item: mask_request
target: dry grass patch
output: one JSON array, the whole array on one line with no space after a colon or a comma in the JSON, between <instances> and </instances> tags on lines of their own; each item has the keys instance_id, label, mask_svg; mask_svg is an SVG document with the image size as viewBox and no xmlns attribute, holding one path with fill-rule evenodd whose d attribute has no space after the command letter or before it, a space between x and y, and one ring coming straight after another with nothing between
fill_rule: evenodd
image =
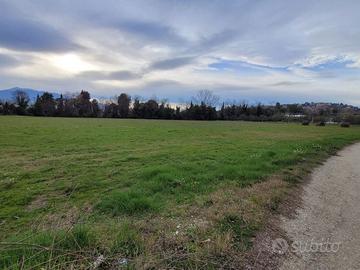
<instances>
[{"instance_id":1,"label":"dry grass patch","mask_svg":"<svg viewBox=\"0 0 360 270\"><path fill-rule=\"evenodd\" d=\"M154 216L146 221L140 220L132 224L138 230L143 237L143 252L131 260L133 266L137 269L200 269L239 268L244 265L245 259L257 231L261 228L269 214L269 210L276 210L280 200L286 194L289 184L278 177L273 177L267 181L244 188L234 186L220 189L195 205L189 206L180 206L176 209L173 209L175 218L166 216Z\"/></svg>"},{"instance_id":2,"label":"dry grass patch","mask_svg":"<svg viewBox=\"0 0 360 270\"><path fill-rule=\"evenodd\" d=\"M28 204L26 208L28 211L32 211L36 210L41 209L47 206L48 202L46 196L40 195Z\"/></svg>"}]
</instances>

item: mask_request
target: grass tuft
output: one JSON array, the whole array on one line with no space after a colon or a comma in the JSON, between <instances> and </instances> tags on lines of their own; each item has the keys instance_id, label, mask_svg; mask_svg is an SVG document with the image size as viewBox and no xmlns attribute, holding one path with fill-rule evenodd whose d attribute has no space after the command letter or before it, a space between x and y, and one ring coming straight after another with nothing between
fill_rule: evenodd
<instances>
[{"instance_id":1,"label":"grass tuft","mask_svg":"<svg viewBox=\"0 0 360 270\"><path fill-rule=\"evenodd\" d=\"M89 228L82 226L77 226L69 231L60 230L56 231L50 231L35 233L29 236L27 235L20 235L11 238L7 241L0 244L0 269L43 269L47 268L51 269L56 266L61 269L65 269L67 264L85 257L90 256L97 247L98 243L94 233Z\"/></svg>"},{"instance_id":2,"label":"grass tuft","mask_svg":"<svg viewBox=\"0 0 360 270\"><path fill-rule=\"evenodd\" d=\"M253 224L248 223L240 216L233 214L226 214L219 222L219 228L221 232L226 233L230 232L232 234L233 244L237 249L243 250L247 250L251 245L251 239L255 234L257 227Z\"/></svg>"},{"instance_id":3,"label":"grass tuft","mask_svg":"<svg viewBox=\"0 0 360 270\"><path fill-rule=\"evenodd\" d=\"M105 213L108 213L114 216L124 215L131 215L144 214L142 213L157 211L158 207L154 200L142 194L133 192L129 193L121 192L115 192L102 199L102 201L96 206L99 210Z\"/></svg>"},{"instance_id":4,"label":"grass tuft","mask_svg":"<svg viewBox=\"0 0 360 270\"><path fill-rule=\"evenodd\" d=\"M111 248L111 252L115 254L119 253L120 255L128 257L128 256L133 257L139 255L143 250L144 249L143 242L138 231L130 224L126 223L121 226L121 227L118 233L115 238L115 239Z\"/></svg>"}]
</instances>

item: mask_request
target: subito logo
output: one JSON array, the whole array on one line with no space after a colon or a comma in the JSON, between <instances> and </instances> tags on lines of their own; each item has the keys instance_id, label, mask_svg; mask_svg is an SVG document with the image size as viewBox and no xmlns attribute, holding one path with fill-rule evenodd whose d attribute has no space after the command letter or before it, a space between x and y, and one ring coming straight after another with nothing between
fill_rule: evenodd
<instances>
[{"instance_id":1,"label":"subito logo","mask_svg":"<svg viewBox=\"0 0 360 270\"><path fill-rule=\"evenodd\" d=\"M285 254L287 251L289 247L289 246L286 240L281 238L280 238L273 240L272 245L272 249L274 253L281 254Z\"/></svg>"}]
</instances>

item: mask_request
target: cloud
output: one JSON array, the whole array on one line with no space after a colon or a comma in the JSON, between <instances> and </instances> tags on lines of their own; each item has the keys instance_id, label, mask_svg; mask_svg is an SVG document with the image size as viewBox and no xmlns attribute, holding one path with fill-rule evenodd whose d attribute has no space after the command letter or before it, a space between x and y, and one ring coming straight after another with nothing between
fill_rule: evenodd
<instances>
[{"instance_id":1,"label":"cloud","mask_svg":"<svg viewBox=\"0 0 360 270\"><path fill-rule=\"evenodd\" d=\"M137 92L149 94L153 93L176 100L192 96L197 89L206 88L215 91L225 99L230 98L269 100L294 101L308 99L347 99L360 100L360 46L360 32L355 26L360 25L360 2L355 0L333 1L326 0L293 2L283 0L263 1L214 1L108 0L51 1L6 0L0 2L0 66L8 68L2 70L0 88L10 87L14 84L51 90L53 88L66 90L87 88L92 92L103 96L114 94L115 89L125 89L133 94ZM82 62L69 58L65 57L72 53ZM86 62L86 70L79 66Z\"/></svg>"},{"instance_id":2,"label":"cloud","mask_svg":"<svg viewBox=\"0 0 360 270\"><path fill-rule=\"evenodd\" d=\"M142 77L142 75L128 71L115 71L110 73L109 76L110 79L119 80L131 80L138 79Z\"/></svg>"},{"instance_id":3,"label":"cloud","mask_svg":"<svg viewBox=\"0 0 360 270\"><path fill-rule=\"evenodd\" d=\"M11 56L4 54L0 54L0 67L10 67L15 66L19 64L19 61L15 58Z\"/></svg>"},{"instance_id":4,"label":"cloud","mask_svg":"<svg viewBox=\"0 0 360 270\"><path fill-rule=\"evenodd\" d=\"M79 74L79 77L81 77L93 80L117 80L122 81L133 80L141 78L142 75L140 74L122 70L123 71L102 72L104 71L89 71L83 72Z\"/></svg>"},{"instance_id":5,"label":"cloud","mask_svg":"<svg viewBox=\"0 0 360 270\"><path fill-rule=\"evenodd\" d=\"M77 45L73 42L65 35L50 25L41 22L41 20L25 16L21 13L6 5L0 3L0 9L4 9L0 18L0 47L7 48L12 50L27 51L39 51L43 52L56 51L65 51L78 49L80 45Z\"/></svg>"},{"instance_id":6,"label":"cloud","mask_svg":"<svg viewBox=\"0 0 360 270\"><path fill-rule=\"evenodd\" d=\"M302 85L306 84L306 82L302 82L290 81L279 81L281 82L272 83L271 86L283 86L288 87L286 86Z\"/></svg>"},{"instance_id":7,"label":"cloud","mask_svg":"<svg viewBox=\"0 0 360 270\"><path fill-rule=\"evenodd\" d=\"M227 45L236 39L238 33L234 30L226 29L225 30L221 30L221 31L214 34L210 34L210 35L205 37L201 35L201 37L196 45L192 47L190 47L189 51L194 53L208 53L217 49L221 48L225 45Z\"/></svg>"},{"instance_id":8,"label":"cloud","mask_svg":"<svg viewBox=\"0 0 360 270\"><path fill-rule=\"evenodd\" d=\"M273 72L286 73L289 71L289 67L285 66L283 67L262 65L244 61L240 61L238 60L236 61L224 59L216 59L216 61L209 64L208 67L219 71L236 72L249 75L264 75L270 72Z\"/></svg>"},{"instance_id":9,"label":"cloud","mask_svg":"<svg viewBox=\"0 0 360 270\"><path fill-rule=\"evenodd\" d=\"M162 60L154 62L149 66L149 70L169 70L174 69L187 65L191 64L195 59L194 57L176 57L178 58L174 58Z\"/></svg>"},{"instance_id":10,"label":"cloud","mask_svg":"<svg viewBox=\"0 0 360 270\"><path fill-rule=\"evenodd\" d=\"M187 41L175 32L176 30L168 26L156 22L133 20L129 20L127 21L123 21L119 22L114 25L116 28L129 34L133 36L139 37L149 42L170 44L175 46L183 43Z\"/></svg>"}]
</instances>

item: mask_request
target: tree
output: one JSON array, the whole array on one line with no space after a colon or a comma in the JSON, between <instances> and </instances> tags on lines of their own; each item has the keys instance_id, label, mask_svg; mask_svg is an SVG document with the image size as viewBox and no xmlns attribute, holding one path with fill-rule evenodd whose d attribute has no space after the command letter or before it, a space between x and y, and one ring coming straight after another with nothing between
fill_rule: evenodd
<instances>
[{"instance_id":1,"label":"tree","mask_svg":"<svg viewBox=\"0 0 360 270\"><path fill-rule=\"evenodd\" d=\"M258 103L257 107L256 108L256 116L259 117L263 114L263 109L261 103Z\"/></svg>"},{"instance_id":2,"label":"tree","mask_svg":"<svg viewBox=\"0 0 360 270\"><path fill-rule=\"evenodd\" d=\"M91 108L92 112L91 116L94 117L100 116L98 115L102 112L101 111L99 107L98 101L95 99L94 98L91 102Z\"/></svg>"},{"instance_id":3,"label":"tree","mask_svg":"<svg viewBox=\"0 0 360 270\"><path fill-rule=\"evenodd\" d=\"M181 115L180 107L178 106L176 106L175 117L175 119L180 120L182 118Z\"/></svg>"},{"instance_id":4,"label":"tree","mask_svg":"<svg viewBox=\"0 0 360 270\"><path fill-rule=\"evenodd\" d=\"M68 117L75 117L79 116L77 108L75 105L76 105L76 101L75 98L70 97L66 97L64 103L64 115Z\"/></svg>"},{"instance_id":5,"label":"tree","mask_svg":"<svg viewBox=\"0 0 360 270\"><path fill-rule=\"evenodd\" d=\"M2 114L7 115L15 114L16 113L16 109L15 105L6 101L6 102L2 104Z\"/></svg>"},{"instance_id":6,"label":"tree","mask_svg":"<svg viewBox=\"0 0 360 270\"><path fill-rule=\"evenodd\" d=\"M81 117L88 117L93 116L92 103L91 105L90 98L90 93L86 91L82 90L80 94L76 97L76 101L75 105L78 110L78 115Z\"/></svg>"},{"instance_id":7,"label":"tree","mask_svg":"<svg viewBox=\"0 0 360 270\"><path fill-rule=\"evenodd\" d=\"M144 103L143 108L143 117L146 118L157 118L158 116L158 112L159 106L156 100L152 99L151 99Z\"/></svg>"},{"instance_id":8,"label":"tree","mask_svg":"<svg viewBox=\"0 0 360 270\"><path fill-rule=\"evenodd\" d=\"M160 105L158 109L157 116L158 118L163 119L173 119L175 116L175 111L169 104L166 100L163 100Z\"/></svg>"},{"instance_id":9,"label":"tree","mask_svg":"<svg viewBox=\"0 0 360 270\"><path fill-rule=\"evenodd\" d=\"M225 104L223 103L220 110L220 114L219 118L222 120L226 119L225 118Z\"/></svg>"},{"instance_id":10,"label":"tree","mask_svg":"<svg viewBox=\"0 0 360 270\"><path fill-rule=\"evenodd\" d=\"M55 115L56 107L56 103L51 93L45 92L40 98L38 95L35 103L34 106L34 114L40 116L53 116Z\"/></svg>"},{"instance_id":11,"label":"tree","mask_svg":"<svg viewBox=\"0 0 360 270\"><path fill-rule=\"evenodd\" d=\"M22 91L23 90L20 90L16 91L14 95L15 95L15 102L17 106L17 114L21 115L25 115L26 114L26 110L28 106L29 101L30 101L29 97L26 92Z\"/></svg>"},{"instance_id":12,"label":"tree","mask_svg":"<svg viewBox=\"0 0 360 270\"><path fill-rule=\"evenodd\" d=\"M37 116L42 116L42 113L41 100L39 95L38 94L32 110L34 115Z\"/></svg>"},{"instance_id":13,"label":"tree","mask_svg":"<svg viewBox=\"0 0 360 270\"><path fill-rule=\"evenodd\" d=\"M125 93L122 93L118 98L118 102L119 116L122 118L127 118L129 114L131 99L131 97Z\"/></svg>"},{"instance_id":14,"label":"tree","mask_svg":"<svg viewBox=\"0 0 360 270\"><path fill-rule=\"evenodd\" d=\"M303 110L302 106L300 106L297 104L291 104L287 105L287 107L289 114L298 114L303 112Z\"/></svg>"},{"instance_id":15,"label":"tree","mask_svg":"<svg viewBox=\"0 0 360 270\"><path fill-rule=\"evenodd\" d=\"M214 95L212 91L208 90L200 90L194 98L195 103L199 105L199 104L203 103L207 106L214 107L216 107L220 99L220 97L216 95Z\"/></svg>"},{"instance_id":16,"label":"tree","mask_svg":"<svg viewBox=\"0 0 360 270\"><path fill-rule=\"evenodd\" d=\"M118 116L118 105L114 104L116 103L111 102L111 103L106 104L104 112L104 117L117 118Z\"/></svg>"},{"instance_id":17,"label":"tree","mask_svg":"<svg viewBox=\"0 0 360 270\"><path fill-rule=\"evenodd\" d=\"M64 100L62 93L59 98L56 101L57 106L56 107L56 115L59 116L65 116L65 98Z\"/></svg>"},{"instance_id":18,"label":"tree","mask_svg":"<svg viewBox=\"0 0 360 270\"><path fill-rule=\"evenodd\" d=\"M137 118L141 118L142 117L141 112L141 106L142 108L140 101L138 97L135 97L135 99L133 105L132 113L133 117Z\"/></svg>"}]
</instances>

